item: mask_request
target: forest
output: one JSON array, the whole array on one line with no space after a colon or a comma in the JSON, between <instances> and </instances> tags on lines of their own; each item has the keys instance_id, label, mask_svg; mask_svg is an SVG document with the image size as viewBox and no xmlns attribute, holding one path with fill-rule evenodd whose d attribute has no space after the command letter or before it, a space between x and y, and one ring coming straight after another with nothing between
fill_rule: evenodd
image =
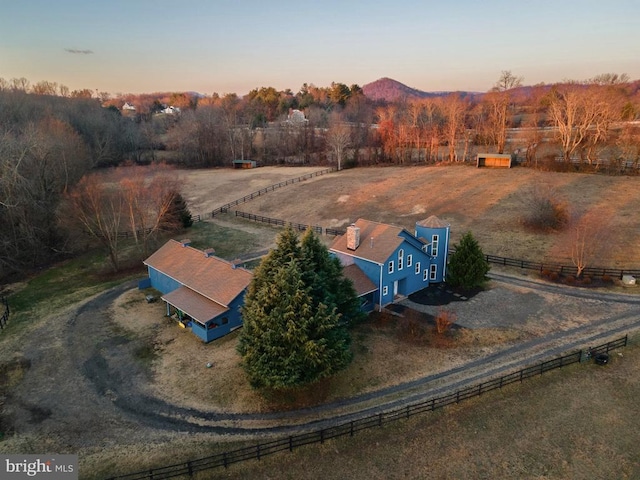
<instances>
[{"instance_id":1,"label":"forest","mask_svg":"<svg viewBox=\"0 0 640 480\"><path fill-rule=\"evenodd\" d=\"M152 232L167 228L166 214L179 199L179 186L171 182L166 164L187 168L228 167L234 159L252 159L260 165L331 165L341 168L377 165L403 165L474 162L476 152L510 153L516 162L529 167L568 171L581 170L620 174L637 174L640 161L640 81L632 81L624 74L603 74L587 80L529 86L509 71L503 71L490 91L479 93L451 92L420 97L407 95L392 101L369 98L360 86L333 82L328 88L305 84L296 92L260 86L244 96L181 92L112 96L107 93L70 89L54 82L42 81L32 85L27 79L0 79L0 271L0 279L42 266L86 249L85 233L102 229L93 239L110 238L104 229ZM91 199L123 212L121 223L101 227L86 208ZM153 186L142 172L142 165L154 169ZM140 190L154 191L142 202ZM141 238L141 250L146 249L146 238ZM163 113L168 106L175 107L172 113ZM123 109L125 102L134 108Z\"/></svg>"}]
</instances>

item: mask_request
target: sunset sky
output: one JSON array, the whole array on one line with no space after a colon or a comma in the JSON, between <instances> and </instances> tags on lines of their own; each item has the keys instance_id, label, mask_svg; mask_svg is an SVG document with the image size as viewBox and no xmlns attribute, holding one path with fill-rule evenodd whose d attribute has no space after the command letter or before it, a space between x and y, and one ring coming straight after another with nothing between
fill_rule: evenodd
<instances>
[{"instance_id":1,"label":"sunset sky","mask_svg":"<svg viewBox=\"0 0 640 480\"><path fill-rule=\"evenodd\" d=\"M640 0L558 0L512 1L492 0L394 1L178 0L0 0L0 78L26 77L32 84L45 79L67 85L71 90L86 88L117 94L165 91L195 91L206 94L235 92L241 95L256 87L266 86L297 91L304 82L327 87L332 81L362 85L383 77L389 77L424 91L454 90L487 91L505 69L524 78L524 84L551 83L567 79L585 79L603 73L627 73L631 79L640 79Z\"/></svg>"}]
</instances>

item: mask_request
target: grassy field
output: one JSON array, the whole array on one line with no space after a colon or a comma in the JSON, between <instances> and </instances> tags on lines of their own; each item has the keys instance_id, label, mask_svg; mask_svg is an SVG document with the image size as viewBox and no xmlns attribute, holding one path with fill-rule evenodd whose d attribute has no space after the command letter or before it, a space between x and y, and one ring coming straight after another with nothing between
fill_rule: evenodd
<instances>
[{"instance_id":1,"label":"grassy field","mask_svg":"<svg viewBox=\"0 0 640 480\"><path fill-rule=\"evenodd\" d=\"M199 478L639 478L637 444L640 439L639 384L633 381L640 369L640 339L605 367L578 365L435 413L343 439L203 474ZM542 182L553 186L580 212L592 210L606 212L605 221L617 229L601 259L605 265L640 266L640 244L632 240L640 228L636 207L640 201L639 180L635 178L537 172L521 168L510 170L482 170L464 167L391 167L348 170L285 187L237 208L294 222L340 227L360 217L402 225L412 231L415 222L433 214L451 223L454 242L465 230L472 230L487 253L535 260L563 257L562 235L530 233L520 225L520 213L528 185ZM145 273L141 265L118 277L110 274L103 254L91 254L62 264L9 289L13 312L10 325L0 336L0 355L6 359L21 353L22 343L31 329L48 321L49 316L128 278L138 278ZM116 471L122 473L194 458L237 447L238 443L203 435L173 435L157 432L138 444L133 436L128 444L85 445L81 450L87 468L81 477L101 478ZM390 330L365 327L355 334L354 344L360 355L345 375L326 392L329 399L387 384L394 375L409 379L416 363L429 358L446 361L447 355L421 345L409 345L389 336ZM269 167L248 171L219 170L182 172L192 214L200 214L265 186L317 170ZM155 393L186 405L207 403L207 391L194 391L187 375L179 383L171 372L180 372L194 364L184 352L198 356L210 348L185 335L180 339L168 339L165 351L143 345L135 355L155 373ZM186 234L198 248L214 247L218 255L228 259L271 246L279 229L222 215L212 222L198 223ZM258 399L235 387L232 374L212 378L208 398L229 411L255 406ZM230 373L238 367L231 336L215 345L226 345ZM0 398L21 381L20 371L0 387ZM381 378L368 368L378 359L387 375ZM55 449L55 440L46 440L41 446ZM469 336L467 345L471 350L478 337ZM125 297L122 309L135 308ZM63 339L50 339L50 349ZM175 338L175 326L165 326Z\"/></svg>"}]
</instances>

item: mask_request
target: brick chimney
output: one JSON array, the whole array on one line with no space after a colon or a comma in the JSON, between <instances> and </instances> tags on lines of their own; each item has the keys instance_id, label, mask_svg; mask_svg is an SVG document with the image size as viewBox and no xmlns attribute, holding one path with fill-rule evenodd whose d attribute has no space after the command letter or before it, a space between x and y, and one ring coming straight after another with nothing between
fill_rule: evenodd
<instances>
[{"instance_id":1,"label":"brick chimney","mask_svg":"<svg viewBox=\"0 0 640 480\"><path fill-rule=\"evenodd\" d=\"M359 247L360 243L360 228L355 225L356 224L352 224L347 227L347 233L346 231L347 241L347 249L351 250L355 250Z\"/></svg>"}]
</instances>

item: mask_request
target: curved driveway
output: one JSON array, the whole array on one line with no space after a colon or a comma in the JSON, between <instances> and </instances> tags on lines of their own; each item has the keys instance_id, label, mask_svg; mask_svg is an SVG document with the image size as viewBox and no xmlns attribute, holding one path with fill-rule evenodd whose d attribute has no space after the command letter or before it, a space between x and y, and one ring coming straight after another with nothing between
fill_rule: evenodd
<instances>
[{"instance_id":1,"label":"curved driveway","mask_svg":"<svg viewBox=\"0 0 640 480\"><path fill-rule=\"evenodd\" d=\"M180 407L149 395L145 390L146 374L131 357L135 349L135 342L122 335L114 335L109 326L110 305L116 297L134 285L126 284L102 294L79 309L69 323L69 348L75 368L89 381L95 394L110 401L119 412L133 422L139 422L154 428L194 432L212 432L228 434L242 434L289 433L329 426L452 392L483 380L521 368L572 350L603 342L640 328L640 297L553 285L525 278L494 272L491 276L496 285L509 285L537 292L558 295L576 300L596 301L605 305L616 305L615 314L580 324L568 329L551 331L547 334L499 351L448 370L351 398L305 409L284 412L252 414L230 414Z\"/></svg>"}]
</instances>

